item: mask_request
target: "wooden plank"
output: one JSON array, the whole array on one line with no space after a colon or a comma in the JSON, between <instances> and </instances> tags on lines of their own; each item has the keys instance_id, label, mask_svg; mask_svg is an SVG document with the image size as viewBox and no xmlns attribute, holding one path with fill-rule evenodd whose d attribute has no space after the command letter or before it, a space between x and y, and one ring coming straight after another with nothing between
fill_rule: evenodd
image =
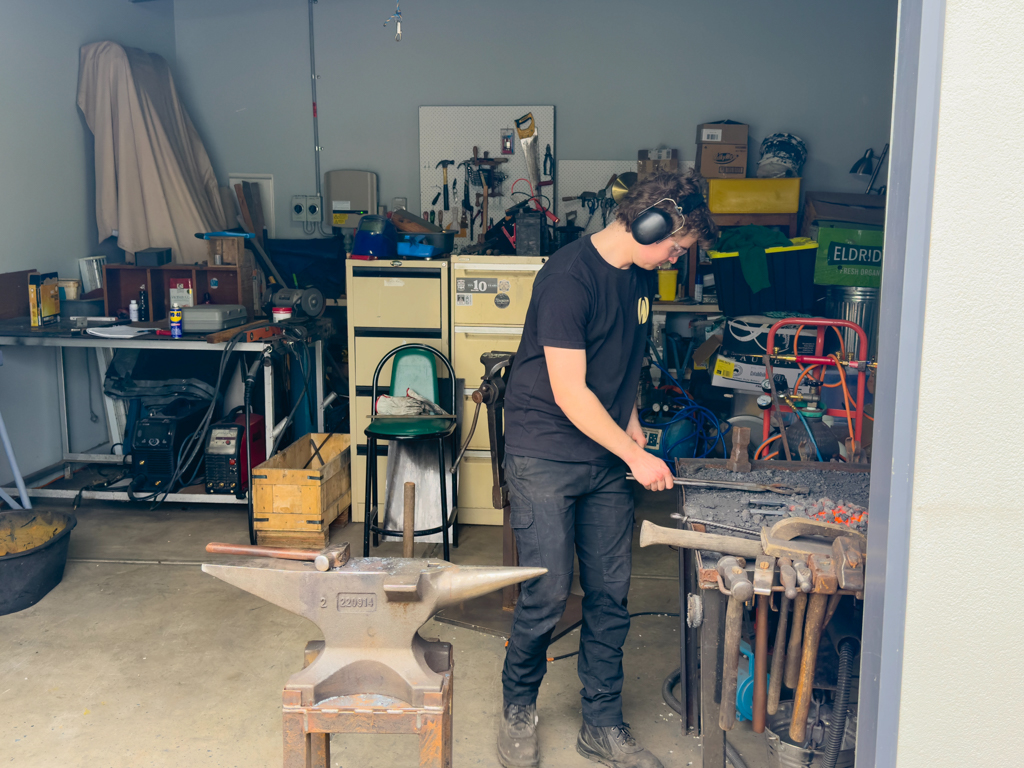
<instances>
[{"instance_id":1,"label":"wooden plank","mask_svg":"<svg viewBox=\"0 0 1024 768\"><path fill-rule=\"evenodd\" d=\"M247 232L253 233L254 229L248 206L244 194L243 185L240 183L234 185L235 191L245 226Z\"/></svg>"},{"instance_id":2,"label":"wooden plank","mask_svg":"<svg viewBox=\"0 0 1024 768\"><path fill-rule=\"evenodd\" d=\"M259 184L255 183L245 182L243 186L243 191L248 184L251 195L251 202L250 211L256 228L255 232L262 246L266 247L265 236L265 220Z\"/></svg>"}]
</instances>

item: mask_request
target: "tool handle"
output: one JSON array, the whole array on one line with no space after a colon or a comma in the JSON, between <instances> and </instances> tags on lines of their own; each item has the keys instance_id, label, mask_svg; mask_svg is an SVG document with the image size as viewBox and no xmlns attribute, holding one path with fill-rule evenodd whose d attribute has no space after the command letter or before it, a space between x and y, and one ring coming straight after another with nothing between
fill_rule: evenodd
<instances>
[{"instance_id":1,"label":"tool handle","mask_svg":"<svg viewBox=\"0 0 1024 768\"><path fill-rule=\"evenodd\" d=\"M446 182L443 188L443 207L445 211L450 210L449 205L449 190Z\"/></svg>"},{"instance_id":2,"label":"tool handle","mask_svg":"<svg viewBox=\"0 0 1024 768\"><path fill-rule=\"evenodd\" d=\"M786 653L785 648L787 640L787 631L790 599L783 596L780 606L777 631L774 644L769 682L766 711L768 715L774 715L778 711L784 674L784 664Z\"/></svg>"},{"instance_id":3,"label":"tool handle","mask_svg":"<svg viewBox=\"0 0 1024 768\"><path fill-rule=\"evenodd\" d=\"M789 600L795 599L797 593L796 586L796 582L797 578L796 571L791 560L785 557L780 557L778 561L780 573L780 580L785 589L785 597Z\"/></svg>"},{"instance_id":4,"label":"tool handle","mask_svg":"<svg viewBox=\"0 0 1024 768\"><path fill-rule=\"evenodd\" d=\"M807 595L799 591L794 601L792 624L789 642L787 648L783 680L788 688L795 689L798 682L804 622L807 600Z\"/></svg>"},{"instance_id":5,"label":"tool handle","mask_svg":"<svg viewBox=\"0 0 1024 768\"><path fill-rule=\"evenodd\" d=\"M242 545L216 542L212 542L206 545L206 551L210 553L237 555L306 561L313 561L320 552L316 551L277 547Z\"/></svg>"},{"instance_id":6,"label":"tool handle","mask_svg":"<svg viewBox=\"0 0 1024 768\"><path fill-rule=\"evenodd\" d=\"M752 700L752 728L755 733L765 733L768 693L768 625L769 597L765 595L758 595L755 630L755 650L754 673Z\"/></svg>"},{"instance_id":7,"label":"tool handle","mask_svg":"<svg viewBox=\"0 0 1024 768\"><path fill-rule=\"evenodd\" d=\"M722 730L729 731L734 727L736 719L736 700L738 684L737 676L740 650L740 637L743 614L743 601L735 597L729 597L727 608L723 649L722 683L719 725Z\"/></svg>"},{"instance_id":8,"label":"tool handle","mask_svg":"<svg viewBox=\"0 0 1024 768\"><path fill-rule=\"evenodd\" d=\"M666 544L672 546L721 552L727 554L751 558L755 558L763 553L759 541L699 532L682 529L672 529L658 526L645 519L642 524L640 535L640 546L645 547L657 544Z\"/></svg>"},{"instance_id":9,"label":"tool handle","mask_svg":"<svg viewBox=\"0 0 1024 768\"><path fill-rule=\"evenodd\" d=\"M794 697L793 714L789 732L791 739L798 744L802 744L806 738L807 720L818 651L825 612L829 596L823 593L812 593L809 598L804 633L804 639L800 664L799 678Z\"/></svg>"}]
</instances>

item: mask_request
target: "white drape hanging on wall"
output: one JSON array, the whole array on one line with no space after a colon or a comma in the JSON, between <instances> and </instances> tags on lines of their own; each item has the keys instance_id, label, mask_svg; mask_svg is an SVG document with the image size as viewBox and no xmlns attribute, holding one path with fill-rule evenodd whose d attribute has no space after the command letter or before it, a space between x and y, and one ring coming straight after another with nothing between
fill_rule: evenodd
<instances>
[{"instance_id":1,"label":"white drape hanging on wall","mask_svg":"<svg viewBox=\"0 0 1024 768\"><path fill-rule=\"evenodd\" d=\"M109 42L100 42L81 47L78 103L95 138L96 212L100 242L118 232L117 246L131 253L150 247L172 247L174 262L190 264L207 258L206 242L195 238L194 233L223 230L226 223L218 186L207 152L177 93L167 62L160 56Z\"/></svg>"}]
</instances>

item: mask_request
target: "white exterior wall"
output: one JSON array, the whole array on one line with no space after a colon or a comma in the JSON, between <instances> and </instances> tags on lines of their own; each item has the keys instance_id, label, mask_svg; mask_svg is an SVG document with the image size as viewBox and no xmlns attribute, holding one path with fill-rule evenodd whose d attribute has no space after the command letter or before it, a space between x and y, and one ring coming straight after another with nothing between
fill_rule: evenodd
<instances>
[{"instance_id":1,"label":"white exterior wall","mask_svg":"<svg viewBox=\"0 0 1024 768\"><path fill-rule=\"evenodd\" d=\"M1024 9L1020 0L947 0L940 110L917 435L898 752L898 768L1021 765L1024 760L1024 651L1024 607L1020 598L1019 566L1024 560L1024 526L1021 516L1024 481L1024 388L1019 384L1024 368L1024 283L1020 244L1024 242L1024 176L1020 169L1024 135Z\"/></svg>"}]
</instances>

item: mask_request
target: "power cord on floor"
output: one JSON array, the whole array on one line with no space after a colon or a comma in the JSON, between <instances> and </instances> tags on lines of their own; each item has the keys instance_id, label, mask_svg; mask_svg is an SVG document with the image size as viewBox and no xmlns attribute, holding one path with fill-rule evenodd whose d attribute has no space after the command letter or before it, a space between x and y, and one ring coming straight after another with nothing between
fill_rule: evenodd
<instances>
[{"instance_id":1,"label":"power cord on floor","mask_svg":"<svg viewBox=\"0 0 1024 768\"><path fill-rule=\"evenodd\" d=\"M668 675L663 683L662 694L665 703L684 720L685 725L686 716L681 701L673 694L673 689L680 684L682 672L681 668L677 668ZM735 768L747 768L747 765L733 745L726 738L725 745L726 756Z\"/></svg>"}]
</instances>

